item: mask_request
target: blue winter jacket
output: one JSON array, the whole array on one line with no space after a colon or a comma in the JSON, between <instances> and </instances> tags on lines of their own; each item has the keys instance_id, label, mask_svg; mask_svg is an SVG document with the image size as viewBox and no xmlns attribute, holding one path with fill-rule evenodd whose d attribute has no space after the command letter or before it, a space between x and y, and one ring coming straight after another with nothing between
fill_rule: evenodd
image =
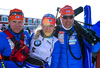
<instances>
[{"instance_id":1,"label":"blue winter jacket","mask_svg":"<svg viewBox=\"0 0 100 68\"><path fill-rule=\"evenodd\" d=\"M0 32L0 52L2 56L9 56L10 58L12 50L11 48L13 47L11 45L12 45L12 43L10 43L11 41L10 42L8 41L9 39L7 39L8 36L4 32ZM21 68L17 66L13 61L3 60L5 68ZM25 37L24 42L26 42L27 45L28 47L30 35L28 34L27 31L24 31L24 35L26 35L26 37ZM22 33L21 34L16 34L12 32L9 28L8 29L16 39L18 41L20 40L20 37ZM23 62L22 63L21 62L17 62L19 65L22 65L23 64ZM0 61L0 68L2 68L1 61ZM11 44L11 45L10 44Z\"/></svg>"},{"instance_id":2,"label":"blue winter jacket","mask_svg":"<svg viewBox=\"0 0 100 68\"><path fill-rule=\"evenodd\" d=\"M93 46L87 43L84 39L83 37L84 50L84 54L82 55L81 48L78 40L76 30L75 32L74 25L71 30L72 31L74 31L69 40L69 32L65 30L61 27L61 28L58 34L58 37L61 43L61 54L59 66L58 68L92 68L92 66L91 62L92 64L91 59L91 50L93 52L97 52L99 50L99 46L100 44L98 43ZM76 58L80 58L80 57L82 58L78 60L73 57L72 55L73 54ZM83 61L83 57L84 56L84 59ZM69 47L70 45L70 49ZM72 54L70 53L72 52ZM70 51L71 49L71 52Z\"/></svg>"}]
</instances>

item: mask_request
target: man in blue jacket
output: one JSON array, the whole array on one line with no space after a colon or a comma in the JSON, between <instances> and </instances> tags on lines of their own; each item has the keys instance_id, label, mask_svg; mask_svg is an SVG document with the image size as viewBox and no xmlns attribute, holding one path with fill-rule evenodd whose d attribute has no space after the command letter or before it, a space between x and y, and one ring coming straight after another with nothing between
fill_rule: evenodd
<instances>
[{"instance_id":1,"label":"man in blue jacket","mask_svg":"<svg viewBox=\"0 0 100 68\"><path fill-rule=\"evenodd\" d=\"M30 35L29 35L26 30L26 33L23 29L24 23L24 15L22 10L16 8L12 10L10 10L9 18L8 19L9 23L7 24L9 24L8 29L7 29L2 32L0 32L0 57L1 55L0 60L0 68L18 68L23 67L25 66L24 62L28 55L29 50L28 48Z\"/></svg>"},{"instance_id":2,"label":"man in blue jacket","mask_svg":"<svg viewBox=\"0 0 100 68\"><path fill-rule=\"evenodd\" d=\"M97 52L99 50L99 46L100 44L98 42L93 45L89 44L83 36L78 32L79 28L74 25L75 23L74 16L74 12L71 6L67 5L62 8L60 10L61 15L60 16L60 20L61 24L59 30L58 36L59 40L61 43L61 55L60 59L59 66L58 68L92 68L91 65L92 67L91 62L91 51L93 52Z\"/></svg>"}]
</instances>

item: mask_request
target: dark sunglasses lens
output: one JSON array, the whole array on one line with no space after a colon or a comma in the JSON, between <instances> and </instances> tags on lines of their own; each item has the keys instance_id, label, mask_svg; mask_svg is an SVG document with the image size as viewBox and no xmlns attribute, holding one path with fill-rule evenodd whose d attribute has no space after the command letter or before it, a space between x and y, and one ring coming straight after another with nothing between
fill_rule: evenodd
<instances>
[{"instance_id":1,"label":"dark sunglasses lens","mask_svg":"<svg viewBox=\"0 0 100 68\"><path fill-rule=\"evenodd\" d=\"M67 18L71 19L74 17L72 16L63 16L64 19L69 19Z\"/></svg>"},{"instance_id":2,"label":"dark sunglasses lens","mask_svg":"<svg viewBox=\"0 0 100 68\"><path fill-rule=\"evenodd\" d=\"M17 15L17 12L12 12L11 15Z\"/></svg>"},{"instance_id":3,"label":"dark sunglasses lens","mask_svg":"<svg viewBox=\"0 0 100 68\"><path fill-rule=\"evenodd\" d=\"M64 19L68 19L68 16L63 16Z\"/></svg>"},{"instance_id":4,"label":"dark sunglasses lens","mask_svg":"<svg viewBox=\"0 0 100 68\"><path fill-rule=\"evenodd\" d=\"M68 17L71 19L74 17L72 16Z\"/></svg>"},{"instance_id":5,"label":"dark sunglasses lens","mask_svg":"<svg viewBox=\"0 0 100 68\"><path fill-rule=\"evenodd\" d=\"M18 12L18 14L23 16L24 14L22 12Z\"/></svg>"},{"instance_id":6,"label":"dark sunglasses lens","mask_svg":"<svg viewBox=\"0 0 100 68\"><path fill-rule=\"evenodd\" d=\"M43 17L47 17L54 18L55 19L54 15L50 14L47 14Z\"/></svg>"},{"instance_id":7,"label":"dark sunglasses lens","mask_svg":"<svg viewBox=\"0 0 100 68\"><path fill-rule=\"evenodd\" d=\"M11 15L17 15L18 14L23 16L24 14L21 12L12 12Z\"/></svg>"}]
</instances>

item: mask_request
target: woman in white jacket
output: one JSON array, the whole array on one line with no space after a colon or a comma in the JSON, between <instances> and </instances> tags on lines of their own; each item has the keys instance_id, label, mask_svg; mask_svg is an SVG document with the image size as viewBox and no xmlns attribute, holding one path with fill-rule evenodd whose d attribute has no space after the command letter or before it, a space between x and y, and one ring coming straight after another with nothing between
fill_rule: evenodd
<instances>
[{"instance_id":1,"label":"woman in white jacket","mask_svg":"<svg viewBox=\"0 0 100 68\"><path fill-rule=\"evenodd\" d=\"M54 15L50 14L45 14L43 17L41 26L42 28L38 30L34 33L32 34L31 38L30 47L30 51L29 56L26 63L26 68L30 68L33 67L38 68L42 67L41 68L43 67L48 68L51 63L52 62L52 66L50 67L55 68L57 68L59 62L60 54L60 44L59 40L55 37L53 36L55 27L55 19ZM53 62L51 60L52 57Z\"/></svg>"}]
</instances>

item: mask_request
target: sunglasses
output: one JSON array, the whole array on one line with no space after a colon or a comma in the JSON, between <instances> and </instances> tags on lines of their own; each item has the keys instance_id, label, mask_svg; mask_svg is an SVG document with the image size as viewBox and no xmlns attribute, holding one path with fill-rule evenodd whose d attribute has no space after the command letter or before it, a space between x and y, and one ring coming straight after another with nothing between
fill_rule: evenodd
<instances>
[{"instance_id":1,"label":"sunglasses","mask_svg":"<svg viewBox=\"0 0 100 68\"><path fill-rule=\"evenodd\" d=\"M46 17L55 19L54 15L50 14L46 14L44 17Z\"/></svg>"},{"instance_id":2,"label":"sunglasses","mask_svg":"<svg viewBox=\"0 0 100 68\"><path fill-rule=\"evenodd\" d=\"M25 15L21 12L13 12L9 15L15 15L19 14L19 15L23 16Z\"/></svg>"},{"instance_id":3,"label":"sunglasses","mask_svg":"<svg viewBox=\"0 0 100 68\"><path fill-rule=\"evenodd\" d=\"M72 15L70 16L63 16L62 15L63 19L69 19L67 18L71 19L75 17Z\"/></svg>"}]
</instances>

